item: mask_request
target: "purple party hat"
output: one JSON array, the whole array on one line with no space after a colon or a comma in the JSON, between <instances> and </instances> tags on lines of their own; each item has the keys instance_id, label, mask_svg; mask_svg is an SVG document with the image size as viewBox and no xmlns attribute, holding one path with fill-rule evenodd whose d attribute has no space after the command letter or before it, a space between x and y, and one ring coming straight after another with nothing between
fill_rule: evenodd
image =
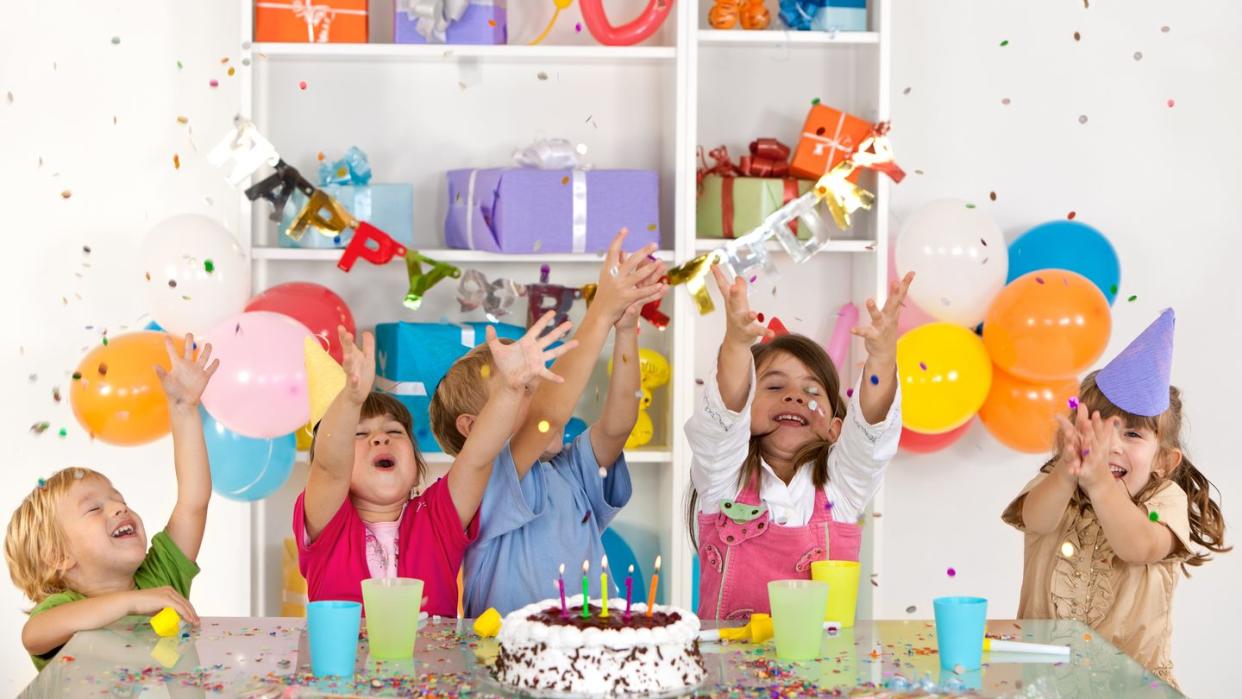
<instances>
[{"instance_id":1,"label":"purple party hat","mask_svg":"<svg viewBox=\"0 0 1242 699\"><path fill-rule=\"evenodd\" d=\"M1134 415L1152 417L1162 414L1169 407L1169 391L1175 315L1172 308L1163 310L1160 316L1099 372L1096 378L1097 386L1114 405Z\"/></svg>"}]
</instances>

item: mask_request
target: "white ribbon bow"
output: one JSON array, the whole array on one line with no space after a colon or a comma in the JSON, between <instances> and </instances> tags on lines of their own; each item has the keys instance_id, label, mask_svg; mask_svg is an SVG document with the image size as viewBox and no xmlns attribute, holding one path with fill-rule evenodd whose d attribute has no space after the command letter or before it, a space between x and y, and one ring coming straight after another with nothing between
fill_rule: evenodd
<instances>
[{"instance_id":1,"label":"white ribbon bow","mask_svg":"<svg viewBox=\"0 0 1242 699\"><path fill-rule=\"evenodd\" d=\"M469 0L398 0L398 8L406 13L409 19L416 22L416 30L430 43L447 43L446 31L449 25L461 18L469 4Z\"/></svg>"}]
</instances>

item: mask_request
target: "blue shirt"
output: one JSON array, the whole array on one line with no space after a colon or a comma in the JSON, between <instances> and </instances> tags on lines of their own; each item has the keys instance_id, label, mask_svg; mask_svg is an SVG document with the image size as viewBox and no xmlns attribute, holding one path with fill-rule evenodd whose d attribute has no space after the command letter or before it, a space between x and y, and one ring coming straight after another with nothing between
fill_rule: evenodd
<instances>
[{"instance_id":1,"label":"blue shirt","mask_svg":"<svg viewBox=\"0 0 1242 699\"><path fill-rule=\"evenodd\" d=\"M623 454L602 479L587 429L550 462L538 461L520 481L508 443L497 457L479 510L479 539L467 550L464 561L464 605L466 617L476 617L491 607L503 615L530 603L559 596L555 583L560 565L564 564L566 597L582 593L582 561L590 561L589 585L591 598L600 598L600 562L605 552L601 538L602 532L631 497L632 485ZM609 596L616 597L616 572L609 570Z\"/></svg>"}]
</instances>

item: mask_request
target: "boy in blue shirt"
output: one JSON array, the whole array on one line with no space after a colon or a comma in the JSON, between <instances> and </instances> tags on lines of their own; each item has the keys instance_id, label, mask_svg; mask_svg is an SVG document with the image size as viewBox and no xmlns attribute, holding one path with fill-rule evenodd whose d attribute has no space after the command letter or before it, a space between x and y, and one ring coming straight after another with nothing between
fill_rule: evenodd
<instances>
[{"instance_id":1,"label":"boy in blue shirt","mask_svg":"<svg viewBox=\"0 0 1242 699\"><path fill-rule=\"evenodd\" d=\"M479 514L479 538L467 551L464 563L464 604L466 617L476 617L490 607L502 614L555 594L553 583L562 564L576 572L586 559L596 571L604 552L601 533L630 498L632 488L622 449L637 419L640 390L637 326L641 306L663 296L668 286L660 282L664 267L650 257L654 244L627 256L621 250L624 230L612 242L601 271L596 294L576 332L578 347L559 358L552 370L562 381L540 383L522 404L519 427L495 461ZM454 363L436 389L429 411L433 433L446 452L453 454L460 449L488 395L492 371L490 353L484 343ZM611 329L616 329L611 380L600 420L562 449L563 433ZM599 598L598 584L593 584L592 597Z\"/></svg>"}]
</instances>

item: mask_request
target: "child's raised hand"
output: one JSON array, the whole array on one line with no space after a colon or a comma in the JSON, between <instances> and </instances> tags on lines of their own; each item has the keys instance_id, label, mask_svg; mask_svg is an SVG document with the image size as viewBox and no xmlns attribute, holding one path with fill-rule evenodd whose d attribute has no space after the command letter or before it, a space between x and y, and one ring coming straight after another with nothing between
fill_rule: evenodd
<instances>
[{"instance_id":1,"label":"child's raised hand","mask_svg":"<svg viewBox=\"0 0 1242 699\"><path fill-rule=\"evenodd\" d=\"M648 303L658 298L666 291L667 285L660 280L665 272L663 265L649 256L657 250L657 245L652 243L627 256L621 249L623 241L628 234L628 229L622 229L611 242L599 276L595 298L590 307L605 314L611 324L617 323L631 305Z\"/></svg>"},{"instance_id":2,"label":"child's raised hand","mask_svg":"<svg viewBox=\"0 0 1242 699\"><path fill-rule=\"evenodd\" d=\"M371 391L375 377L375 339L372 333L364 331L362 335L362 347L358 348L353 334L349 333L343 326L338 326L338 334L343 353L342 367L348 379L343 393L355 404L360 405L364 402Z\"/></svg>"},{"instance_id":3,"label":"child's raised hand","mask_svg":"<svg viewBox=\"0 0 1242 699\"><path fill-rule=\"evenodd\" d=\"M1060 451L1052 473L1068 484L1076 486L1082 470L1082 451L1083 447L1075 424L1061 414L1057 414L1055 418L1057 422L1060 439ZM1077 410L1076 420L1086 420L1086 408L1080 404Z\"/></svg>"},{"instance_id":4,"label":"child's raised hand","mask_svg":"<svg viewBox=\"0 0 1242 699\"><path fill-rule=\"evenodd\" d=\"M171 364L171 369L167 371L157 365L154 369L169 400L170 410L196 410L199 401L210 379L220 365L218 360L211 361L212 346L208 343L203 347L197 358L194 357L195 345L192 334L187 334L184 339L183 351L178 353L170 337L165 336L165 345Z\"/></svg>"},{"instance_id":5,"label":"child's raised hand","mask_svg":"<svg viewBox=\"0 0 1242 699\"><path fill-rule=\"evenodd\" d=\"M1109 461L1114 447L1119 441L1119 420L1115 417L1104 420L1097 411L1091 415L1090 422L1080 419L1077 428L1081 445L1081 471L1078 478L1079 483L1088 494L1102 487L1107 487L1116 481L1110 470Z\"/></svg>"},{"instance_id":6,"label":"child's raised hand","mask_svg":"<svg viewBox=\"0 0 1242 699\"><path fill-rule=\"evenodd\" d=\"M491 325L487 326L486 337L496 371L504 384L514 390L531 389L538 380L543 379L562 384L564 379L549 370L545 364L578 346L577 340L570 340L551 350L546 349L567 333L573 325L568 321L541 336L556 315L553 311L547 311L527 332L520 340L509 344L501 343Z\"/></svg>"},{"instance_id":7,"label":"child's raised hand","mask_svg":"<svg viewBox=\"0 0 1242 699\"><path fill-rule=\"evenodd\" d=\"M896 359L896 350L898 318L909 288L915 276L914 272L909 272L899 281L890 283L889 292L883 309L879 309L874 299L867 299L866 307L871 319L871 326L853 328L851 333L864 339L865 349L870 357L886 361Z\"/></svg>"},{"instance_id":8,"label":"child's raised hand","mask_svg":"<svg viewBox=\"0 0 1242 699\"><path fill-rule=\"evenodd\" d=\"M758 320L760 313L751 310L749 305L747 283L742 277L738 276L730 283L723 269L718 265L713 265L711 270L726 307L725 312L726 322L725 343L739 344L748 347L757 339L774 336L774 331L764 327Z\"/></svg>"},{"instance_id":9,"label":"child's raised hand","mask_svg":"<svg viewBox=\"0 0 1242 699\"><path fill-rule=\"evenodd\" d=\"M666 272L660 264L647 264L648 272L647 276L639 280L638 287L649 287L653 289L651 294L629 305L614 325L617 330L628 330L637 328L642 309L646 305L663 297L668 292L668 285L662 282ZM622 252L622 261L628 258Z\"/></svg>"}]
</instances>

